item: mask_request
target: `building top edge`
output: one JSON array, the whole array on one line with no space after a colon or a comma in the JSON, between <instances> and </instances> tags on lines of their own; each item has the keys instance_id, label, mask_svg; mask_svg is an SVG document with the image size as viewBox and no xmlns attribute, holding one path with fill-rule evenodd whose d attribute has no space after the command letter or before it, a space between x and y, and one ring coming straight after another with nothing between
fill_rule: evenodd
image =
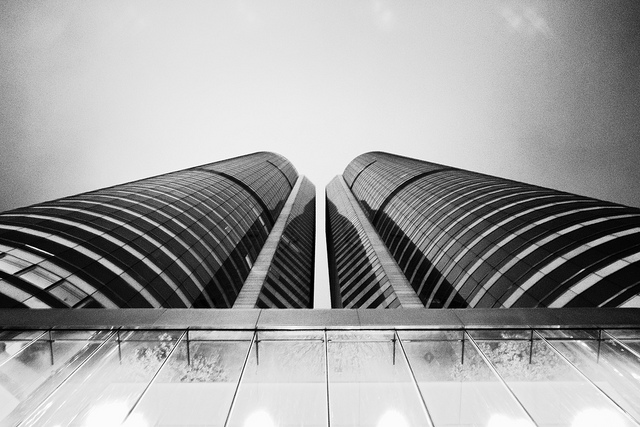
<instances>
[{"instance_id":1,"label":"building top edge","mask_svg":"<svg viewBox=\"0 0 640 427\"><path fill-rule=\"evenodd\" d=\"M243 154L229 158L211 161L211 162L202 164L186 166L181 168L143 177L108 185L107 186L78 193L65 195L52 199L42 200L26 205L13 207L6 210L0 211L0 214L16 210L29 208L40 204L53 202L70 197L74 197L97 192L120 186L160 177L199 168L221 164L240 159L263 154L276 156L287 162L296 173L298 176L299 173L291 161L286 157L279 153L272 151L258 151L254 152Z\"/></svg>"}]
</instances>

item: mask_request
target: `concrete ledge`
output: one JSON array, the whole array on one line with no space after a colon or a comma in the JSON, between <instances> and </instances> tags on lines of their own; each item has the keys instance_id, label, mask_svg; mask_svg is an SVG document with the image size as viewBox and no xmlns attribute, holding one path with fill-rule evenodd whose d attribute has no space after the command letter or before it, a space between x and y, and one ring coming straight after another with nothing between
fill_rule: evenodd
<instances>
[{"instance_id":1,"label":"concrete ledge","mask_svg":"<svg viewBox=\"0 0 640 427\"><path fill-rule=\"evenodd\" d=\"M153 326L161 329L170 328L217 329L255 329L262 310L249 309L165 309Z\"/></svg>"},{"instance_id":2,"label":"concrete ledge","mask_svg":"<svg viewBox=\"0 0 640 427\"><path fill-rule=\"evenodd\" d=\"M340 309L286 309L282 310L278 309L263 309L258 324L258 329L306 329L359 328L360 324L358 316L358 310Z\"/></svg>"},{"instance_id":3,"label":"concrete ledge","mask_svg":"<svg viewBox=\"0 0 640 427\"><path fill-rule=\"evenodd\" d=\"M404 329L417 328L422 329L426 328L431 329L459 329L464 327L463 323L456 315L454 310L426 310L422 308L417 309L413 308L399 308L397 309L379 309L357 310L360 320L360 324L362 328L391 328Z\"/></svg>"},{"instance_id":4,"label":"concrete ledge","mask_svg":"<svg viewBox=\"0 0 640 427\"><path fill-rule=\"evenodd\" d=\"M311 309L144 309L0 309L0 329L100 329L117 328L156 329L282 329L446 329L557 328L640 328L640 309L630 308L606 309L597 308L557 309L380 309L360 310L338 309L317 310Z\"/></svg>"}]
</instances>

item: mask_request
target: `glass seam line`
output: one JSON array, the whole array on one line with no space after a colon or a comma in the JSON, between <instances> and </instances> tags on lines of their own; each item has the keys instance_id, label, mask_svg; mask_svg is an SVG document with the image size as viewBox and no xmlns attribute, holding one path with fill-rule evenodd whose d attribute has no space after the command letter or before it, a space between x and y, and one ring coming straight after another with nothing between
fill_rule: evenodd
<instances>
[{"instance_id":1,"label":"glass seam line","mask_svg":"<svg viewBox=\"0 0 640 427\"><path fill-rule=\"evenodd\" d=\"M224 178L229 180L238 185L243 189L258 203L265 213L270 221L271 227L275 222L271 212L266 204L257 194L257 193L246 184L238 179L226 173L202 168L194 168L194 170L210 173L216 175L222 176Z\"/></svg>"},{"instance_id":2,"label":"glass seam line","mask_svg":"<svg viewBox=\"0 0 640 427\"><path fill-rule=\"evenodd\" d=\"M35 414L37 414L46 401L50 399L62 386L66 384L73 375L80 369L103 347L115 336L117 331L112 331L110 336L106 337L100 345L88 356L65 378L55 387L53 391L46 396L36 408L36 409L29 414L29 416L25 417L16 427L22 426L25 422Z\"/></svg>"},{"instance_id":3,"label":"glass seam line","mask_svg":"<svg viewBox=\"0 0 640 427\"><path fill-rule=\"evenodd\" d=\"M539 426L533 418L526 408L506 382L502 376L498 373L497 369L494 365L482 351L479 347L476 342L466 330L464 331L463 340L465 335L471 344L491 370L501 383L507 390L511 396L516 402L528 417L531 422L536 426Z\"/></svg>"},{"instance_id":4,"label":"glass seam line","mask_svg":"<svg viewBox=\"0 0 640 427\"><path fill-rule=\"evenodd\" d=\"M386 207L398 193L411 184L427 176L438 173L443 172L456 171L457 169L450 167L445 167L440 169L424 172L415 176L410 178L399 185L391 192L379 206L373 219L372 220L372 224L377 228L380 217Z\"/></svg>"},{"instance_id":5,"label":"glass seam line","mask_svg":"<svg viewBox=\"0 0 640 427\"><path fill-rule=\"evenodd\" d=\"M329 375L328 347L327 331L325 327L324 332L324 338L325 360L325 376L326 394L327 416L327 427L331 426L330 398Z\"/></svg>"},{"instance_id":6,"label":"glass seam line","mask_svg":"<svg viewBox=\"0 0 640 427\"><path fill-rule=\"evenodd\" d=\"M284 171L283 171L274 163L270 160L266 160L266 162L270 164L282 174L289 185L290 189L293 189L294 184L292 184L287 176Z\"/></svg>"},{"instance_id":7,"label":"glass seam line","mask_svg":"<svg viewBox=\"0 0 640 427\"><path fill-rule=\"evenodd\" d=\"M245 371L250 355L257 337L257 330L255 330L246 355L243 364L232 399L223 427L228 427L229 423L237 398L238 393Z\"/></svg>"},{"instance_id":8,"label":"glass seam line","mask_svg":"<svg viewBox=\"0 0 640 427\"><path fill-rule=\"evenodd\" d=\"M572 367L575 371L601 394L608 400L614 404L621 412L625 414L628 419L632 421L635 425L640 426L640 423L617 402L613 399L589 378L574 364L552 344L545 338L536 330L533 330L535 334L562 359Z\"/></svg>"},{"instance_id":9,"label":"glass seam line","mask_svg":"<svg viewBox=\"0 0 640 427\"><path fill-rule=\"evenodd\" d=\"M430 414L416 378L403 345L402 341L399 336L396 330L394 328L394 335L398 341L405 361L409 370L411 376L412 382L421 401L423 410L425 414L430 426L433 427L435 426Z\"/></svg>"},{"instance_id":10,"label":"glass seam line","mask_svg":"<svg viewBox=\"0 0 640 427\"><path fill-rule=\"evenodd\" d=\"M601 330L607 335L614 341L626 350L628 351L635 356L635 357L640 358L640 353L639 353L631 347L630 347L620 340L605 330Z\"/></svg>"},{"instance_id":11,"label":"glass seam line","mask_svg":"<svg viewBox=\"0 0 640 427\"><path fill-rule=\"evenodd\" d=\"M349 189L352 189L356 181L363 172L370 166L375 163L376 163L377 160L373 160L362 168L355 176L351 183L351 185L349 185Z\"/></svg>"},{"instance_id":12,"label":"glass seam line","mask_svg":"<svg viewBox=\"0 0 640 427\"><path fill-rule=\"evenodd\" d=\"M174 352L178 347L181 342L186 335L188 331L188 329L182 333L169 353L155 373L144 389L134 403L122 421L123 424L130 416L141 401L160 373L165 365L169 360Z\"/></svg>"},{"instance_id":13,"label":"glass seam line","mask_svg":"<svg viewBox=\"0 0 640 427\"><path fill-rule=\"evenodd\" d=\"M29 342L18 351L1 363L0 362L0 367L1 367L5 364L11 360L15 358L23 352L34 343L39 340L51 330L45 330L44 332Z\"/></svg>"}]
</instances>

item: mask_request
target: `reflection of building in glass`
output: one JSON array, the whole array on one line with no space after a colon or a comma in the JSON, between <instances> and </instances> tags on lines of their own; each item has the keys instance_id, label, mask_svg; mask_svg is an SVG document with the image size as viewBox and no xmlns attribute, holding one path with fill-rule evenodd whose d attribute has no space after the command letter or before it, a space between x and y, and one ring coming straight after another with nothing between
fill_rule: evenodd
<instances>
[{"instance_id":1,"label":"reflection of building in glass","mask_svg":"<svg viewBox=\"0 0 640 427\"><path fill-rule=\"evenodd\" d=\"M22 208L0 214L0 307L54 308L75 307L165 307L169 308L216 307L232 307L243 291L242 307L308 307L312 305L315 204L314 186L305 178L299 177L293 166L283 157L272 153L257 153ZM264 245L272 249L261 252Z\"/></svg>"},{"instance_id":2,"label":"reflection of building in glass","mask_svg":"<svg viewBox=\"0 0 640 427\"><path fill-rule=\"evenodd\" d=\"M348 165L343 175L335 178L327 189L328 244L331 273L332 300L334 307L415 307L416 296L422 307L604 307L637 306L640 299L640 210L619 205L449 167L379 152L362 154Z\"/></svg>"}]
</instances>

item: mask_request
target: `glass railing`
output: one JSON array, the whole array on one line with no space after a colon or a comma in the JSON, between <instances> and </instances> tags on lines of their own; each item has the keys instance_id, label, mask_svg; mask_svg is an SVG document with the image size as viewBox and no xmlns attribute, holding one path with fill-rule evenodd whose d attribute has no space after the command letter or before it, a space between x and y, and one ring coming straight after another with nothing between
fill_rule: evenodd
<instances>
[{"instance_id":1,"label":"glass railing","mask_svg":"<svg viewBox=\"0 0 640 427\"><path fill-rule=\"evenodd\" d=\"M311 426L357 426L387 427L421 426L544 427L637 426L640 419L640 330L561 329L407 330L382 329L370 330L101 330L5 330L0 332L0 426L236 426L240 427Z\"/></svg>"}]
</instances>

